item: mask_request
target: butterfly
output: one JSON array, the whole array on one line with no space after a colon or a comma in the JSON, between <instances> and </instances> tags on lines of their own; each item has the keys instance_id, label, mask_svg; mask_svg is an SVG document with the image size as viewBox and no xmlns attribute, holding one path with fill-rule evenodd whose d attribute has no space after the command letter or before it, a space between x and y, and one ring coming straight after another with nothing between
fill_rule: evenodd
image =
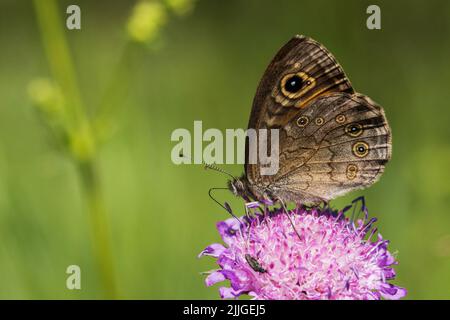
<instances>
[{"instance_id":1,"label":"butterfly","mask_svg":"<svg viewBox=\"0 0 450 320\"><path fill-rule=\"evenodd\" d=\"M245 172L243 176L228 181L228 188L236 195L250 201L259 201L265 199L271 201L289 201L299 203L317 203L326 202L354 190L368 187L378 180L391 156L391 131L382 108L367 96L356 92L341 67L333 56L323 45L306 36L295 36L279 50L267 68L260 82L255 95L248 125L248 129L279 129L279 171L272 175L262 175L260 163L249 163L250 151L248 139L246 143Z\"/></svg>"}]
</instances>

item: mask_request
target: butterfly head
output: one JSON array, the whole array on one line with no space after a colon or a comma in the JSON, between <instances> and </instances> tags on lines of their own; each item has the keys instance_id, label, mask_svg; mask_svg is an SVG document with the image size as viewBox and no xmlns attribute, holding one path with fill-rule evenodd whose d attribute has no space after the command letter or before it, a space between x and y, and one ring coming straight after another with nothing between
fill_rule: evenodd
<instances>
[{"instance_id":1,"label":"butterfly head","mask_svg":"<svg viewBox=\"0 0 450 320\"><path fill-rule=\"evenodd\" d=\"M241 196L242 198L245 194L246 196L246 188L244 183L242 179L240 178L236 178L236 179L228 181L228 187L231 192L236 196Z\"/></svg>"},{"instance_id":2,"label":"butterfly head","mask_svg":"<svg viewBox=\"0 0 450 320\"><path fill-rule=\"evenodd\" d=\"M256 196L251 184L248 181L245 175L241 176L243 177L233 179L228 181L228 189L236 196L243 197L241 198L248 199L257 199L258 197Z\"/></svg>"}]
</instances>

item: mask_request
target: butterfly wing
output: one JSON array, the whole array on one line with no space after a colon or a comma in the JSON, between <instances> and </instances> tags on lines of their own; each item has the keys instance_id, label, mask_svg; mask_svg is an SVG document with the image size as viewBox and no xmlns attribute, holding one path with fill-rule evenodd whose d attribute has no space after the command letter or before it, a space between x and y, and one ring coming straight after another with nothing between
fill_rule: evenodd
<instances>
[{"instance_id":1,"label":"butterfly wing","mask_svg":"<svg viewBox=\"0 0 450 320\"><path fill-rule=\"evenodd\" d=\"M289 115L297 109L305 107L309 101L322 94L332 92L344 92L353 93L353 89L343 70L329 51L313 39L303 36L296 36L280 49L267 68L261 80L256 92L250 117L248 127L255 128L275 127L285 124ZM289 86L288 81L293 78L303 85L297 90Z\"/></svg>"},{"instance_id":2,"label":"butterfly wing","mask_svg":"<svg viewBox=\"0 0 450 320\"><path fill-rule=\"evenodd\" d=\"M260 163L252 164L248 162L250 149L246 144L246 176L256 195L268 194L287 200L314 202L321 200L327 200L351 190L369 185L381 174L385 163L390 158L390 132L382 109L367 97L355 93L343 70L329 51L314 40L303 36L296 36L283 46L269 65L257 89L249 122L249 128L258 129L280 129L279 146L280 153L279 170L275 175L262 176ZM353 122L365 140L362 144L354 145L355 139L360 137L345 132ZM353 160L354 153L349 148L361 149L366 146L368 154ZM336 116L344 115L336 122Z\"/></svg>"},{"instance_id":3,"label":"butterfly wing","mask_svg":"<svg viewBox=\"0 0 450 320\"><path fill-rule=\"evenodd\" d=\"M295 36L279 50L267 68L259 84L255 95L248 125L248 129L281 128L285 125L297 114L298 110L303 108L313 99L321 94L336 92L343 92L354 93L353 89L343 70L329 51L313 39L303 36ZM246 162L245 171L247 178L251 184L260 184L260 168L259 163L249 163L249 155L250 149L247 142L246 147ZM297 78L297 84L303 85L296 92L292 86ZM291 80L288 86L286 85L288 80Z\"/></svg>"},{"instance_id":4,"label":"butterfly wing","mask_svg":"<svg viewBox=\"0 0 450 320\"><path fill-rule=\"evenodd\" d=\"M304 110L300 110L297 115L282 128L280 134L280 169L275 176L263 176L264 187L281 198L287 200L309 202L326 201L356 189L364 188L376 182L383 172L385 165L391 156L391 133L383 109L369 98L359 94L350 95L345 93L337 93L320 97ZM305 124L299 123L299 119L308 119Z\"/></svg>"}]
</instances>

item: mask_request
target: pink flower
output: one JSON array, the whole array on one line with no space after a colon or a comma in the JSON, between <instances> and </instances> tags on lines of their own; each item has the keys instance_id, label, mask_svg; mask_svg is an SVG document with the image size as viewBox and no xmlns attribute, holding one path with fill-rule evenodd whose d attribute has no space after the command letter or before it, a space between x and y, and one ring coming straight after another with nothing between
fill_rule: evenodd
<instances>
[{"instance_id":1,"label":"pink flower","mask_svg":"<svg viewBox=\"0 0 450 320\"><path fill-rule=\"evenodd\" d=\"M219 291L222 298L234 298L247 293L255 299L298 299L302 300L319 299L400 299L406 295L406 290L389 282L396 276L392 266L396 264L396 260L387 249L388 242L379 235L376 240L371 240L376 230L371 227L376 219L368 220L367 216L354 222L344 216L343 211L337 212L327 209L298 207L289 212L289 217L280 208L271 211L266 208L264 214L257 214L252 217L232 218L217 224L217 228L225 244L213 244L204 249L199 256L211 256L216 258L220 269L210 272L205 281L207 286L226 280L230 281L231 287L221 287Z\"/></svg>"}]
</instances>

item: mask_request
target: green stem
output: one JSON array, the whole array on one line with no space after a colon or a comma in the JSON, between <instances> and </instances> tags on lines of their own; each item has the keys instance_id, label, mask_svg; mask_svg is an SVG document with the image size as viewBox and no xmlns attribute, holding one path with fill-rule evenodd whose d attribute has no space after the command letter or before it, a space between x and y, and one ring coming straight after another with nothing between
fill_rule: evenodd
<instances>
[{"instance_id":1,"label":"green stem","mask_svg":"<svg viewBox=\"0 0 450 320\"><path fill-rule=\"evenodd\" d=\"M34 0L34 5L38 23L47 57L53 76L63 91L68 103L67 108L69 118L73 119L73 125L79 124L85 122L86 120L79 88L77 84L75 72L70 53L64 33L63 29L64 23L61 18L65 12L59 9L55 0Z\"/></svg>"},{"instance_id":2,"label":"green stem","mask_svg":"<svg viewBox=\"0 0 450 320\"><path fill-rule=\"evenodd\" d=\"M103 288L107 298L116 298L117 296L114 276L113 263L107 215L102 195L101 188L94 162L95 148L95 139L85 109L83 105L74 67L70 53L64 33L64 24L61 18L65 12L59 9L56 0L34 0L34 5L40 30L48 61L54 77L61 89L67 101L65 106L68 118L71 119L70 124L66 129L74 147L71 154L78 167L89 213L95 258L101 275Z\"/></svg>"},{"instance_id":3,"label":"green stem","mask_svg":"<svg viewBox=\"0 0 450 320\"><path fill-rule=\"evenodd\" d=\"M113 299L117 298L117 292L114 279L113 260L111 249L108 219L106 209L105 207L101 190L101 186L95 166L95 164L91 161L78 164L81 175L85 194L87 201L91 226L95 255L96 253L98 267L101 273L102 282L108 299Z\"/></svg>"}]
</instances>

